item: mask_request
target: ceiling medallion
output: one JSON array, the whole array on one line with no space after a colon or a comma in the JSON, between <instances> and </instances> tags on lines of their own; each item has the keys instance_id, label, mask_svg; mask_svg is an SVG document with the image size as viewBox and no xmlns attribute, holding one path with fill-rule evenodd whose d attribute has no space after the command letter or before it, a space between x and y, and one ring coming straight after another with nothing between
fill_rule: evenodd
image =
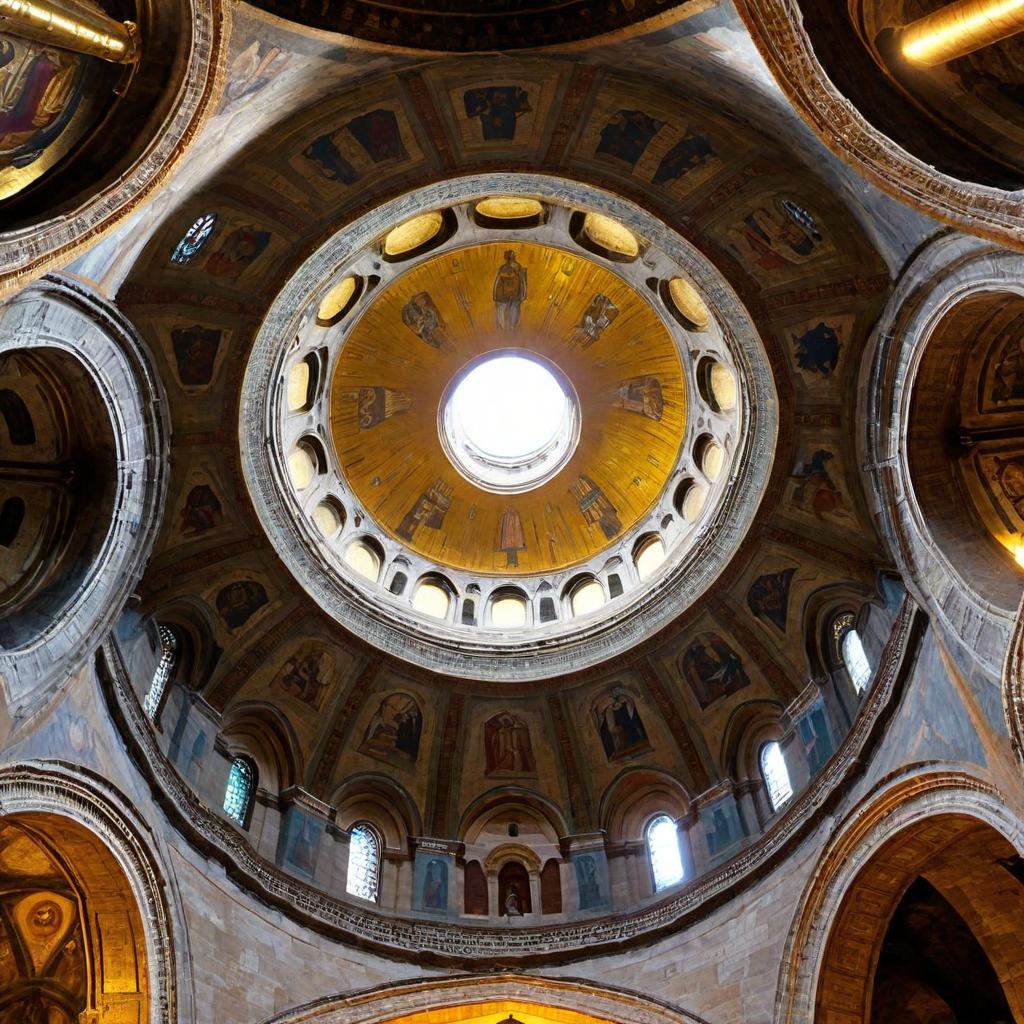
<instances>
[{"instance_id":1,"label":"ceiling medallion","mask_svg":"<svg viewBox=\"0 0 1024 1024\"><path fill-rule=\"evenodd\" d=\"M683 240L628 202L590 188L540 176L502 174L442 183L387 204L338 233L285 284L261 329L245 377L240 434L247 482L271 540L304 588L340 623L386 651L433 669L481 679L543 678L605 660L663 626L707 589L741 542L769 475L776 431L776 398L765 356L749 316L714 267Z\"/></svg>"}]
</instances>

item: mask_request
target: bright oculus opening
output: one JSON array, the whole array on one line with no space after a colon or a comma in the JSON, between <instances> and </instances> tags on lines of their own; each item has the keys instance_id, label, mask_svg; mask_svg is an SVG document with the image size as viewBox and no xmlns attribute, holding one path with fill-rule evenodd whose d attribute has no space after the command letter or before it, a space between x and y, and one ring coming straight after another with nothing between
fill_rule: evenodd
<instances>
[{"instance_id":1,"label":"bright oculus opening","mask_svg":"<svg viewBox=\"0 0 1024 1024\"><path fill-rule=\"evenodd\" d=\"M470 364L457 375L442 397L439 413L439 432L442 445L451 462L465 478L482 489L496 493L520 493L540 486L558 474L572 456L578 442L580 430L579 402L570 382L555 365L535 355L502 351L488 354Z\"/></svg>"}]
</instances>

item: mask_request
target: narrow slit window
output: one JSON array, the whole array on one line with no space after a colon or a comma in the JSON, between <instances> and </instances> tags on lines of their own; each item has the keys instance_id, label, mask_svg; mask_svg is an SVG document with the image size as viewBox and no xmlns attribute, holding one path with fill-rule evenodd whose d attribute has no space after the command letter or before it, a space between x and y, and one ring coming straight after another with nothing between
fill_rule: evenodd
<instances>
[{"instance_id":1,"label":"narrow slit window","mask_svg":"<svg viewBox=\"0 0 1024 1024\"><path fill-rule=\"evenodd\" d=\"M872 670L857 629L849 629L842 638L841 649L844 664L858 693L862 693L870 681L872 674Z\"/></svg>"},{"instance_id":2,"label":"narrow slit window","mask_svg":"<svg viewBox=\"0 0 1024 1024\"><path fill-rule=\"evenodd\" d=\"M160 625L159 630L161 645L161 655L152 679L150 687L143 701L143 711L152 721L158 712L164 692L173 672L177 660L178 644L177 638L173 631L166 626Z\"/></svg>"}]
</instances>

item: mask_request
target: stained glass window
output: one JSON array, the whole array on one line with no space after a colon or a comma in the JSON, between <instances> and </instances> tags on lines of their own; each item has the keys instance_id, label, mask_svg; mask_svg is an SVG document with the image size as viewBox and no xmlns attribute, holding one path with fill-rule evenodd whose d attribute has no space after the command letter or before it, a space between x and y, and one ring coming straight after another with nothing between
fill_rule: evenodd
<instances>
[{"instance_id":1,"label":"stained glass window","mask_svg":"<svg viewBox=\"0 0 1024 1024\"><path fill-rule=\"evenodd\" d=\"M792 795L792 788L787 767L779 743L772 741L767 743L761 748L760 757L760 767L767 789L769 798L773 811L777 811L788 802Z\"/></svg>"},{"instance_id":2,"label":"stained glass window","mask_svg":"<svg viewBox=\"0 0 1024 1024\"><path fill-rule=\"evenodd\" d=\"M346 889L348 893L369 901L376 902L378 894L380 858L380 842L375 831L366 823L354 825L351 832L349 848L349 858Z\"/></svg>"},{"instance_id":3,"label":"stained glass window","mask_svg":"<svg viewBox=\"0 0 1024 1024\"><path fill-rule=\"evenodd\" d=\"M194 221L184 236L179 240L170 257L171 262L177 264L187 264L200 250L212 234L217 222L217 213L204 213Z\"/></svg>"},{"instance_id":4,"label":"stained glass window","mask_svg":"<svg viewBox=\"0 0 1024 1024\"><path fill-rule=\"evenodd\" d=\"M252 761L244 757L237 757L231 763L223 804L223 809L230 817L243 826L246 824L255 786L256 769Z\"/></svg>"},{"instance_id":5,"label":"stained glass window","mask_svg":"<svg viewBox=\"0 0 1024 1024\"><path fill-rule=\"evenodd\" d=\"M159 630L161 645L161 656L151 682L150 688L143 700L143 710L150 719L154 719L159 708L164 691L173 671L177 658L178 641L173 631L166 626L160 625Z\"/></svg>"},{"instance_id":6,"label":"stained glass window","mask_svg":"<svg viewBox=\"0 0 1024 1024\"><path fill-rule=\"evenodd\" d=\"M660 815L651 821L647 828L646 839L653 878L656 892L677 884L683 880L684 874L676 823L667 815Z\"/></svg>"}]
</instances>

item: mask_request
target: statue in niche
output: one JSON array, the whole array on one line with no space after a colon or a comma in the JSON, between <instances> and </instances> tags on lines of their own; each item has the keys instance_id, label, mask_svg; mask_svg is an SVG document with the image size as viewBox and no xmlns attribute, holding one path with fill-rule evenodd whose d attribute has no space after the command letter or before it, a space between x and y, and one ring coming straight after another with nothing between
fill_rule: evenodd
<instances>
[{"instance_id":1,"label":"statue in niche","mask_svg":"<svg viewBox=\"0 0 1024 1024\"><path fill-rule=\"evenodd\" d=\"M488 720L484 727L486 775L530 773L535 772L535 765L528 725L521 718L507 711L503 711Z\"/></svg>"},{"instance_id":2,"label":"statue in niche","mask_svg":"<svg viewBox=\"0 0 1024 1024\"><path fill-rule=\"evenodd\" d=\"M596 149L596 154L615 157L634 167L652 140L665 123L652 118L643 111L622 109L616 112L601 130L599 142Z\"/></svg>"},{"instance_id":3,"label":"statue in niche","mask_svg":"<svg viewBox=\"0 0 1024 1024\"><path fill-rule=\"evenodd\" d=\"M622 685L613 685L594 703L593 712L606 757L612 760L650 749L647 733L637 705L632 695Z\"/></svg>"},{"instance_id":4,"label":"statue in niche","mask_svg":"<svg viewBox=\"0 0 1024 1024\"><path fill-rule=\"evenodd\" d=\"M446 334L447 324L430 295L424 291L413 295L402 309L402 322L429 346L443 352L453 352L454 348Z\"/></svg>"},{"instance_id":5,"label":"statue in niche","mask_svg":"<svg viewBox=\"0 0 1024 1024\"><path fill-rule=\"evenodd\" d=\"M396 532L400 538L411 543L417 529L422 526L432 529L440 529L443 525L445 517L450 508L453 489L451 485L440 479L421 495L416 503L403 518Z\"/></svg>"},{"instance_id":6,"label":"statue in niche","mask_svg":"<svg viewBox=\"0 0 1024 1024\"><path fill-rule=\"evenodd\" d=\"M519 567L518 552L526 550L525 536L522 521L518 512L512 509L507 509L502 515L500 523L499 541L498 550L506 554L506 568Z\"/></svg>"},{"instance_id":7,"label":"statue in niche","mask_svg":"<svg viewBox=\"0 0 1024 1024\"><path fill-rule=\"evenodd\" d=\"M619 313L618 307L605 295L599 293L594 295L579 321L574 329L570 339L570 347L579 347L585 350L595 343L601 336L604 331L617 317Z\"/></svg>"},{"instance_id":8,"label":"statue in niche","mask_svg":"<svg viewBox=\"0 0 1024 1024\"><path fill-rule=\"evenodd\" d=\"M748 686L750 681L743 667L742 660L725 640L715 632L700 634L679 660L681 673L690 686L702 710L724 697L732 694Z\"/></svg>"},{"instance_id":9,"label":"statue in niche","mask_svg":"<svg viewBox=\"0 0 1024 1024\"><path fill-rule=\"evenodd\" d=\"M616 509L597 484L587 476L581 474L571 487L570 492L577 502L580 511L588 525L600 527L606 539L612 541L622 528Z\"/></svg>"},{"instance_id":10,"label":"statue in niche","mask_svg":"<svg viewBox=\"0 0 1024 1024\"><path fill-rule=\"evenodd\" d=\"M519 905L519 899L517 886L513 884L508 891L505 902L505 915L510 917L523 915Z\"/></svg>"},{"instance_id":11,"label":"statue in niche","mask_svg":"<svg viewBox=\"0 0 1024 1024\"><path fill-rule=\"evenodd\" d=\"M493 285L493 300L495 305L496 325L499 330L509 332L517 330L520 320L521 306L527 297L527 269L518 262L514 250L506 250L504 254L504 262L498 270Z\"/></svg>"},{"instance_id":12,"label":"statue in niche","mask_svg":"<svg viewBox=\"0 0 1024 1024\"><path fill-rule=\"evenodd\" d=\"M328 683L333 661L328 653L314 644L309 644L304 646L287 660L272 684L297 698L315 710L319 710Z\"/></svg>"},{"instance_id":13,"label":"statue in niche","mask_svg":"<svg viewBox=\"0 0 1024 1024\"><path fill-rule=\"evenodd\" d=\"M234 631L242 626L262 607L268 603L268 597L265 588L258 582L250 580L241 580L228 585L221 589L216 598L216 607L229 630Z\"/></svg>"},{"instance_id":14,"label":"statue in niche","mask_svg":"<svg viewBox=\"0 0 1024 1024\"><path fill-rule=\"evenodd\" d=\"M421 710L415 698L406 692L396 692L388 695L383 699L367 727L360 750L374 757L385 760L399 760L414 764L417 759L423 720Z\"/></svg>"},{"instance_id":15,"label":"statue in niche","mask_svg":"<svg viewBox=\"0 0 1024 1024\"><path fill-rule=\"evenodd\" d=\"M637 413L655 421L660 421L664 412L664 400L660 383L656 376L644 376L625 380L620 383L614 405L627 411Z\"/></svg>"},{"instance_id":16,"label":"statue in niche","mask_svg":"<svg viewBox=\"0 0 1024 1024\"><path fill-rule=\"evenodd\" d=\"M406 412L411 407L411 400L405 392L383 387L362 387L356 395L359 430L366 430L374 427L396 415Z\"/></svg>"}]
</instances>

